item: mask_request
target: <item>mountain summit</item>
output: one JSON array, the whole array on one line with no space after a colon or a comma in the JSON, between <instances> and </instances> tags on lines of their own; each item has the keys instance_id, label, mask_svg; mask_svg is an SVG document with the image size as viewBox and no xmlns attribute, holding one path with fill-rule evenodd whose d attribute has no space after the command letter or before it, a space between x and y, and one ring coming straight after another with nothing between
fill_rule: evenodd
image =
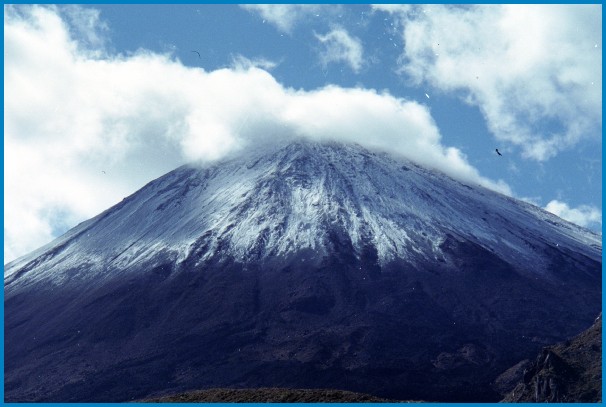
<instances>
[{"instance_id":1,"label":"mountain summit","mask_svg":"<svg viewBox=\"0 0 606 407\"><path fill-rule=\"evenodd\" d=\"M209 166L183 166L150 183L114 207L77 226L48 245L5 266L5 401L123 401L167 392L218 387L332 388L370 393L381 397L443 401L491 401L499 399L489 383L507 368L550 344L578 333L598 314L601 306L601 237L535 207L475 185L468 185L408 161L352 145L300 141L263 149Z\"/></svg>"}]
</instances>

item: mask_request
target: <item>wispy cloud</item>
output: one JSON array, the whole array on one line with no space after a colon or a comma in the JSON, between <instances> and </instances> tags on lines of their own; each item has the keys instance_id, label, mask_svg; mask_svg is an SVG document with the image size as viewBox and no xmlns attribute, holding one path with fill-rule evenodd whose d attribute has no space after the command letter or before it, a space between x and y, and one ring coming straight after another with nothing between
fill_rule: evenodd
<instances>
[{"instance_id":1,"label":"wispy cloud","mask_svg":"<svg viewBox=\"0 0 606 407\"><path fill-rule=\"evenodd\" d=\"M427 83L436 88L459 95L470 104L477 105L485 117L490 130L499 140L519 147L526 158L545 160L574 145L585 137L599 139L601 132L602 82L601 5L521 5L440 5L403 7L374 5L374 9L391 13L401 19L404 47L401 59L401 72L415 84Z\"/></svg>"},{"instance_id":2,"label":"wispy cloud","mask_svg":"<svg viewBox=\"0 0 606 407\"><path fill-rule=\"evenodd\" d=\"M368 89L331 86L309 91L286 88L256 63L243 59L238 66L208 72L198 68L186 67L168 54L161 55L142 50L132 56L112 55L99 57L90 41L82 43L66 18L55 7L19 6L5 8L5 201L4 248L5 262L34 249L50 240L63 230L102 211L151 180L188 161L213 161L268 140L293 137L357 142L365 146L400 154L424 165L444 171L454 177L510 193L508 185L483 178L459 150L442 144L440 133L427 107L416 102Z\"/></svg>"},{"instance_id":3,"label":"wispy cloud","mask_svg":"<svg viewBox=\"0 0 606 407\"><path fill-rule=\"evenodd\" d=\"M352 36L342 27L336 27L325 35L315 34L316 38L319 40L323 47L320 53L321 62L325 67L331 63L347 63L355 73L359 72L362 68L364 63L363 54L363 47L360 39Z\"/></svg>"},{"instance_id":4,"label":"wispy cloud","mask_svg":"<svg viewBox=\"0 0 606 407\"><path fill-rule=\"evenodd\" d=\"M69 22L69 26L74 30L79 39L80 43L85 44L89 50L99 51L104 49L105 44L107 37L106 35L109 29L106 23L101 20L99 10L81 7L76 5L66 5L60 9Z\"/></svg>"},{"instance_id":5,"label":"wispy cloud","mask_svg":"<svg viewBox=\"0 0 606 407\"><path fill-rule=\"evenodd\" d=\"M569 205L564 202L553 200L548 203L544 209L564 219L581 226L586 227L593 226L597 224L602 225L602 213L601 209L591 206L584 205L574 208L569 207Z\"/></svg>"},{"instance_id":6,"label":"wispy cloud","mask_svg":"<svg viewBox=\"0 0 606 407\"><path fill-rule=\"evenodd\" d=\"M287 33L291 33L297 23L311 16L319 15L326 9L326 5L298 4L248 4L240 6L247 10L257 13L266 21L274 25L281 31Z\"/></svg>"},{"instance_id":7,"label":"wispy cloud","mask_svg":"<svg viewBox=\"0 0 606 407\"><path fill-rule=\"evenodd\" d=\"M273 69L279 65L279 62L275 62L264 58L256 58L250 59L239 54L232 57L232 62L231 67L238 70L253 68L260 68L269 71Z\"/></svg>"}]
</instances>

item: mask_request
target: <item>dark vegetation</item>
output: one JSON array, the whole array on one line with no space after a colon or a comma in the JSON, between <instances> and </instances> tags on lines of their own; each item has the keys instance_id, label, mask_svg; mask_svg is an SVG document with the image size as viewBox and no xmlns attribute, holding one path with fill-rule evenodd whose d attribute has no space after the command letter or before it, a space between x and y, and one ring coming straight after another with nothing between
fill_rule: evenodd
<instances>
[{"instance_id":1,"label":"dark vegetation","mask_svg":"<svg viewBox=\"0 0 606 407\"><path fill-rule=\"evenodd\" d=\"M263 388L259 389L214 389L189 392L141 400L141 402L159 403L174 402L209 402L213 403L224 402L265 402L288 403L302 402L306 403L311 402L334 402L338 403L367 402L377 403L384 402L398 402L400 401L380 398L365 394L346 391L325 389L294 389L272 388Z\"/></svg>"}]
</instances>

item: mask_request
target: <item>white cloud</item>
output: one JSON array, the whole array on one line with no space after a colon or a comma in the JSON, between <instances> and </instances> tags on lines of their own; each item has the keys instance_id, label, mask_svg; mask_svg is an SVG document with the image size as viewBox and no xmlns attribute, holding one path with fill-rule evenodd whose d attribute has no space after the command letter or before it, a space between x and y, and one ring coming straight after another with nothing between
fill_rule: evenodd
<instances>
[{"instance_id":1,"label":"white cloud","mask_svg":"<svg viewBox=\"0 0 606 407\"><path fill-rule=\"evenodd\" d=\"M346 30L341 27L336 27L325 35L315 34L316 38L322 43L323 49L320 54L322 64L326 67L329 63L340 62L348 64L355 73L359 72L363 66L363 47L359 39L350 35Z\"/></svg>"},{"instance_id":2,"label":"white cloud","mask_svg":"<svg viewBox=\"0 0 606 407\"><path fill-rule=\"evenodd\" d=\"M319 15L327 9L324 5L301 4L246 4L240 6L249 11L259 13L263 19L276 26L281 31L287 33L291 33L295 25L301 20L311 16Z\"/></svg>"},{"instance_id":3,"label":"white cloud","mask_svg":"<svg viewBox=\"0 0 606 407\"><path fill-rule=\"evenodd\" d=\"M498 140L518 146L525 157L544 161L588 136L600 141L602 97L601 5L438 5L405 7L375 6L374 9L388 12L398 16L402 20L404 49L401 59L401 71L415 84L427 83L440 90L461 95L467 102L478 106L486 119L489 128Z\"/></svg>"},{"instance_id":4,"label":"white cloud","mask_svg":"<svg viewBox=\"0 0 606 407\"><path fill-rule=\"evenodd\" d=\"M592 226L597 224L602 225L602 213L601 209L592 206L582 205L576 208L571 208L565 203L557 200L553 200L548 203L544 209L564 219L581 226L585 227Z\"/></svg>"},{"instance_id":5,"label":"white cloud","mask_svg":"<svg viewBox=\"0 0 606 407\"><path fill-rule=\"evenodd\" d=\"M211 72L185 66L170 57L143 51L131 56L107 56L101 58L73 37L74 33L55 8L36 6L5 7L5 126L4 255L5 262L30 251L56 237L59 230L96 215L151 180L188 161L197 160L212 161L267 140L292 136L349 141L403 155L421 164L439 169L458 178L510 193L506 184L483 178L458 149L442 145L439 131L426 106L369 89L330 87L308 91L285 88L267 71L245 64Z\"/></svg>"},{"instance_id":6,"label":"white cloud","mask_svg":"<svg viewBox=\"0 0 606 407\"><path fill-rule=\"evenodd\" d=\"M100 20L100 14L99 10L89 8L85 8L75 5L66 5L61 9L64 13L69 22L69 26L75 33L79 37L80 41L96 51L104 48L106 36L105 35L109 29L106 23Z\"/></svg>"},{"instance_id":7,"label":"white cloud","mask_svg":"<svg viewBox=\"0 0 606 407\"><path fill-rule=\"evenodd\" d=\"M239 54L232 57L232 68L237 69L262 68L261 69L269 71L273 69L279 65L279 63L263 58L256 58L250 59Z\"/></svg>"},{"instance_id":8,"label":"white cloud","mask_svg":"<svg viewBox=\"0 0 606 407\"><path fill-rule=\"evenodd\" d=\"M405 13L411 10L413 6L410 4L373 4L370 8L374 11L382 11L390 13Z\"/></svg>"}]
</instances>

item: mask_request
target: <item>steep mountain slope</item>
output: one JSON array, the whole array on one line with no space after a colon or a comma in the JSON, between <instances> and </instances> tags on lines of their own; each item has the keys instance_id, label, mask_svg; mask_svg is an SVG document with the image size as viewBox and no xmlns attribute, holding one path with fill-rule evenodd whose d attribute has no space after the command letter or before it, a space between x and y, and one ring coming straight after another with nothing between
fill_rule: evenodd
<instances>
[{"instance_id":1,"label":"steep mountain slope","mask_svg":"<svg viewBox=\"0 0 606 407\"><path fill-rule=\"evenodd\" d=\"M601 303L601 237L534 207L474 185L467 185L404 160L349 145L296 142L257 151L205 168L186 165L152 182L117 205L72 229L58 240L5 266L5 394L8 401L119 401L144 397L154 391L233 387L333 388L363 392L390 398L458 401L499 399L489 384L500 372L546 345L578 333L599 311Z\"/></svg>"}]
</instances>

